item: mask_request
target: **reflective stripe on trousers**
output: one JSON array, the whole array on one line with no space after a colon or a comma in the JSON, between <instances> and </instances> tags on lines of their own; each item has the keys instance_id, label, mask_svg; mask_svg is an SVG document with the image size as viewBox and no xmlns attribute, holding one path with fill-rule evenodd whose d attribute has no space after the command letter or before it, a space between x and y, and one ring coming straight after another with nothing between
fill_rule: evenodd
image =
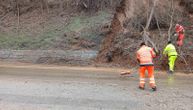
<instances>
[{"instance_id":1,"label":"reflective stripe on trousers","mask_svg":"<svg viewBox=\"0 0 193 110\"><path fill-rule=\"evenodd\" d=\"M140 82L141 84L145 84L145 78L140 78Z\"/></svg>"},{"instance_id":2,"label":"reflective stripe on trousers","mask_svg":"<svg viewBox=\"0 0 193 110\"><path fill-rule=\"evenodd\" d=\"M150 82L151 84L155 84L155 80L154 75L151 79L150 77Z\"/></svg>"}]
</instances>

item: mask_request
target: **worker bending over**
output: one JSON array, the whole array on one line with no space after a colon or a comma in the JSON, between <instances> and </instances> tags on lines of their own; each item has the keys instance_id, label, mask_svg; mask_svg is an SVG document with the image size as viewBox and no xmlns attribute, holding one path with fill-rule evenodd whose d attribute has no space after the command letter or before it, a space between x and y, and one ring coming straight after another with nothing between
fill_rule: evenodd
<instances>
[{"instance_id":1,"label":"worker bending over","mask_svg":"<svg viewBox=\"0 0 193 110\"><path fill-rule=\"evenodd\" d=\"M140 80L139 89L140 89L144 90L145 88L145 73L146 69L148 71L148 75L150 82L149 81L150 87L154 90L152 91L156 91L156 86L154 76L154 69L153 58L157 56L156 55L153 49L154 48L151 48L147 46L146 45L143 41L140 45L140 49L137 52L137 59L140 64L139 74L140 76Z\"/></svg>"},{"instance_id":2,"label":"worker bending over","mask_svg":"<svg viewBox=\"0 0 193 110\"><path fill-rule=\"evenodd\" d=\"M167 54L168 58L169 63L168 61L169 65L169 72L171 75L174 71L175 62L177 58L178 54L175 47L172 43L173 42L169 41L163 52L163 53L166 57Z\"/></svg>"}]
</instances>

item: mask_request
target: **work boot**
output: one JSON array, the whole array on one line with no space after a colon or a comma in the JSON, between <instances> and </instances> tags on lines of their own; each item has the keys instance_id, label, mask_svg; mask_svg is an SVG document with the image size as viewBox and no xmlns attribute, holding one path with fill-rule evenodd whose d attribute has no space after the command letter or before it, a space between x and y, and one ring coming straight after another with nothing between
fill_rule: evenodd
<instances>
[{"instance_id":1,"label":"work boot","mask_svg":"<svg viewBox=\"0 0 193 110\"><path fill-rule=\"evenodd\" d=\"M168 73L170 75L174 74L173 73L173 71L169 70Z\"/></svg>"},{"instance_id":2,"label":"work boot","mask_svg":"<svg viewBox=\"0 0 193 110\"><path fill-rule=\"evenodd\" d=\"M146 88L144 87L139 86L139 89L144 90Z\"/></svg>"},{"instance_id":3,"label":"work boot","mask_svg":"<svg viewBox=\"0 0 193 110\"><path fill-rule=\"evenodd\" d=\"M157 89L156 85L155 87L152 87L153 92L154 91L158 90Z\"/></svg>"}]
</instances>

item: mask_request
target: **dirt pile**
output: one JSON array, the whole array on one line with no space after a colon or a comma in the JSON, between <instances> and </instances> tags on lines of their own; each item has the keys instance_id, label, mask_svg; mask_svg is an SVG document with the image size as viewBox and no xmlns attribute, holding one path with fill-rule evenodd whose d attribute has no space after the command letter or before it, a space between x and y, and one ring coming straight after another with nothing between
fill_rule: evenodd
<instances>
[{"instance_id":1,"label":"dirt pile","mask_svg":"<svg viewBox=\"0 0 193 110\"><path fill-rule=\"evenodd\" d=\"M116 12L113 19L111 23L111 28L107 34L105 39L104 40L101 48L100 53L97 59L99 60L97 61L102 61L102 62L106 61L106 57L114 57L112 56L118 57L119 55L108 56L108 54L112 54L115 53L116 55L117 51L115 50L119 50L118 53L122 53L120 49L118 47L117 49L113 47L115 42L116 37L121 33L125 33L123 32L127 31L125 27L124 28L125 23L135 16L135 12L138 11L138 13L142 13L142 9L147 8L143 6L147 6L147 1L142 1L144 2L133 0L122 0L119 7L116 8ZM141 5L138 5L139 4Z\"/></svg>"}]
</instances>

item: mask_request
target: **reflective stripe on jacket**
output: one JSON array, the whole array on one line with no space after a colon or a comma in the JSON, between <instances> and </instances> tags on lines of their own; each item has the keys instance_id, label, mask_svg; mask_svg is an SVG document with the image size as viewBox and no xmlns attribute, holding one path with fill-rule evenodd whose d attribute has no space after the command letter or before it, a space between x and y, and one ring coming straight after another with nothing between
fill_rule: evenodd
<instances>
[{"instance_id":1,"label":"reflective stripe on jacket","mask_svg":"<svg viewBox=\"0 0 193 110\"><path fill-rule=\"evenodd\" d=\"M137 58L140 62L141 67L142 66L149 65L153 65L153 58L156 56L155 53L152 48L151 48L147 46L142 46L137 52Z\"/></svg>"},{"instance_id":2,"label":"reflective stripe on jacket","mask_svg":"<svg viewBox=\"0 0 193 110\"><path fill-rule=\"evenodd\" d=\"M176 31L177 33L184 32L184 27L180 25L176 27Z\"/></svg>"},{"instance_id":3,"label":"reflective stripe on jacket","mask_svg":"<svg viewBox=\"0 0 193 110\"><path fill-rule=\"evenodd\" d=\"M174 45L172 44L168 44L165 48L163 54L166 55L167 54L169 56L177 56L178 54Z\"/></svg>"}]
</instances>

